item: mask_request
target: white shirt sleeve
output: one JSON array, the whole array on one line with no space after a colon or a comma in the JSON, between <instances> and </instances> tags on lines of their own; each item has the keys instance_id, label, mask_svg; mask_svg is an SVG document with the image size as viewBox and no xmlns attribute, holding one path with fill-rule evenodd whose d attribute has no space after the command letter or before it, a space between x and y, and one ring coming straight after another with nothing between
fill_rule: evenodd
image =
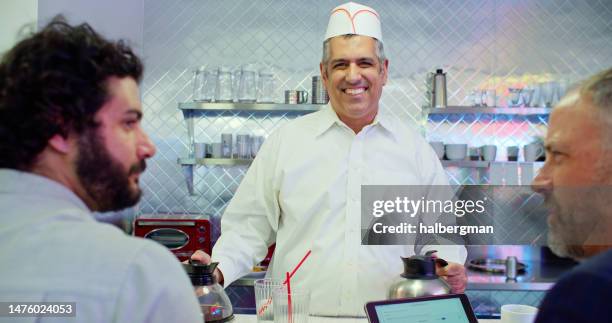
<instances>
[{"instance_id":1,"label":"white shirt sleeve","mask_svg":"<svg viewBox=\"0 0 612 323\"><path fill-rule=\"evenodd\" d=\"M212 261L219 262L219 268L224 277L224 285L227 286L237 279L251 271L252 266L264 258L268 248L276 239L276 234L280 214L279 201L279 191L275 176L280 140L280 131L276 131L265 141L224 213L221 219L221 234L212 251Z\"/></svg>"}]
</instances>

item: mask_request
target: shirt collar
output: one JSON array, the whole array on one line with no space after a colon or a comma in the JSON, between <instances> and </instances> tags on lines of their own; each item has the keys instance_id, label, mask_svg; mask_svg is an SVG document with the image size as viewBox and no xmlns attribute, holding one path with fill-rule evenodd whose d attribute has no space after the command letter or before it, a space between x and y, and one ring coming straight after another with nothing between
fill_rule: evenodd
<instances>
[{"instance_id":1,"label":"shirt collar","mask_svg":"<svg viewBox=\"0 0 612 323\"><path fill-rule=\"evenodd\" d=\"M63 200L67 203L88 213L92 213L81 199L72 191L60 183L46 177L29 172L25 172L12 169L0 168L0 182L9 184L0 186L0 194L5 193L16 193L22 195L38 195L59 200Z\"/></svg>"},{"instance_id":2,"label":"shirt collar","mask_svg":"<svg viewBox=\"0 0 612 323\"><path fill-rule=\"evenodd\" d=\"M321 110L320 119L317 123L315 131L315 136L319 136L334 126L344 127L350 129L345 123L341 121L332 106L331 107L331 101ZM379 127L390 134L394 139L397 139L397 128L393 120L387 115L379 111L375 118L369 127Z\"/></svg>"}]
</instances>

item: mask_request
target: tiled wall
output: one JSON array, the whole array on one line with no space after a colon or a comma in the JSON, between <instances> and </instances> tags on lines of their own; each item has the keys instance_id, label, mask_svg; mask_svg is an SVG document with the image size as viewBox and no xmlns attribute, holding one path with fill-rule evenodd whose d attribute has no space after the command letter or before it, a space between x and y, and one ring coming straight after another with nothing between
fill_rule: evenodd
<instances>
[{"instance_id":1,"label":"tiled wall","mask_svg":"<svg viewBox=\"0 0 612 323\"><path fill-rule=\"evenodd\" d=\"M467 119L427 122L420 110L426 101L425 76L438 67L448 72L448 105L469 105L467 96L473 88L494 87L500 97L499 104L504 104L508 86L546 80L575 81L612 65L612 1L521 1L479 0L469 1L362 1L378 10L382 18L385 49L390 62L390 78L382 97L382 110L421 130L428 138L452 142L465 142L475 146L491 142L503 146L528 143L533 138L544 134L547 118L535 122L525 119ZM287 1L273 0L251 1L176 1L144 0L143 56L147 67L143 84L143 100L146 113L145 125L158 147L158 154L154 157L144 178L145 196L139 207L138 213L212 214L217 236L219 217L246 170L246 166L199 168L196 173L196 196L188 194L181 168L176 160L188 154L187 130L177 103L191 100L191 72L198 65L213 67L223 64L235 67L246 62L275 69L279 101L283 90L301 88L310 90L311 76L318 74L322 40L330 10L341 2L335 1ZM249 132L260 126L265 135L277 125L275 118L263 123L248 117L229 115L223 121L205 120L196 128L198 141L218 140L218 132ZM471 172L448 169L455 183L470 182Z\"/></svg>"}]
</instances>

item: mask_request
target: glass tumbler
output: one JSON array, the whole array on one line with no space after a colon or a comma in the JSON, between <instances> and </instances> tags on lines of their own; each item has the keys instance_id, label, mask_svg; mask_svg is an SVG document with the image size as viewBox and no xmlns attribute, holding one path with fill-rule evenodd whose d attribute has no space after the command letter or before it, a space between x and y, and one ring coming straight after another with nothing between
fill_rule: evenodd
<instances>
[{"instance_id":1,"label":"glass tumbler","mask_svg":"<svg viewBox=\"0 0 612 323\"><path fill-rule=\"evenodd\" d=\"M193 100L200 102L211 102L214 92L214 80L211 79L210 75L212 74L208 71L204 65L195 70L192 81L193 87Z\"/></svg>"},{"instance_id":2,"label":"glass tumbler","mask_svg":"<svg viewBox=\"0 0 612 323\"><path fill-rule=\"evenodd\" d=\"M259 76L258 97L257 102L264 103L274 103L274 92L275 88L274 75L272 71L267 69L263 69L259 71Z\"/></svg>"},{"instance_id":3,"label":"glass tumbler","mask_svg":"<svg viewBox=\"0 0 612 323\"><path fill-rule=\"evenodd\" d=\"M256 308L257 322L273 322L274 318L274 313L273 309L274 305L272 298L274 290L282 288L282 281L274 279L268 278L258 279L254 282L255 298Z\"/></svg>"},{"instance_id":4,"label":"glass tumbler","mask_svg":"<svg viewBox=\"0 0 612 323\"><path fill-rule=\"evenodd\" d=\"M256 100L256 71L254 66L250 64L242 66L240 77L239 87L238 92L238 101L246 103L254 103Z\"/></svg>"},{"instance_id":5,"label":"glass tumbler","mask_svg":"<svg viewBox=\"0 0 612 323\"><path fill-rule=\"evenodd\" d=\"M291 293L288 293L285 285L282 288L273 290L274 316L274 323L307 323L309 318L310 302L310 293L306 290L291 288Z\"/></svg>"},{"instance_id":6,"label":"glass tumbler","mask_svg":"<svg viewBox=\"0 0 612 323\"><path fill-rule=\"evenodd\" d=\"M217 80L215 92L215 102L232 102L232 77L231 70L226 66L219 66L217 76Z\"/></svg>"}]
</instances>

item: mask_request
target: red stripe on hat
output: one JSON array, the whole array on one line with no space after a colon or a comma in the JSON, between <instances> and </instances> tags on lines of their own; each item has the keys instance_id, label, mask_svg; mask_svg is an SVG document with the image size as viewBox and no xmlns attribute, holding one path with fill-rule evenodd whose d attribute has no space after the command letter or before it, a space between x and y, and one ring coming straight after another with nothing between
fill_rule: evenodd
<instances>
[{"instance_id":1,"label":"red stripe on hat","mask_svg":"<svg viewBox=\"0 0 612 323\"><path fill-rule=\"evenodd\" d=\"M372 14L377 17L376 18L380 20L380 19L377 13L371 10L365 9L358 10L353 16L345 9L343 8L338 8L331 13L331 15L339 11L341 11L347 14L347 15L351 21L353 34L357 34L355 27L354 20L358 14L365 12L367 12Z\"/></svg>"}]
</instances>

